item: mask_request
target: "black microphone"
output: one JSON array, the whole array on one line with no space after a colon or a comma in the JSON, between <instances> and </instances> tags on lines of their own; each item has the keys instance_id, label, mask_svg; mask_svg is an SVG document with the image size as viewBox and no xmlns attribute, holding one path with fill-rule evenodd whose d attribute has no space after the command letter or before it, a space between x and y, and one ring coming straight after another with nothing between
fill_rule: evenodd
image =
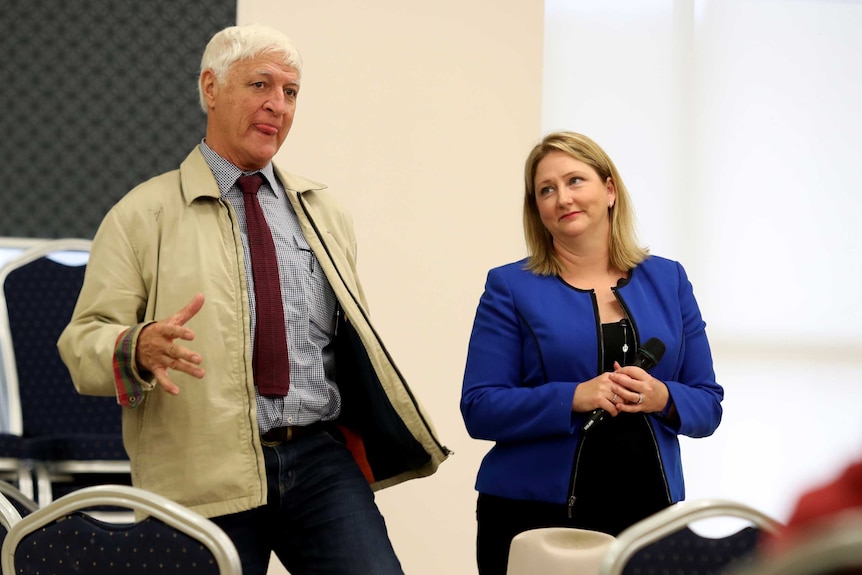
<instances>
[{"instance_id":1,"label":"black microphone","mask_svg":"<svg viewBox=\"0 0 862 575\"><path fill-rule=\"evenodd\" d=\"M633 363L631 365L641 368L648 372L660 361L666 350L666 346L660 339L653 337L646 341L644 345L639 348ZM597 423L601 422L607 415L607 411L600 407L592 412L590 416L583 426L581 431L586 432L590 429Z\"/></svg>"}]
</instances>

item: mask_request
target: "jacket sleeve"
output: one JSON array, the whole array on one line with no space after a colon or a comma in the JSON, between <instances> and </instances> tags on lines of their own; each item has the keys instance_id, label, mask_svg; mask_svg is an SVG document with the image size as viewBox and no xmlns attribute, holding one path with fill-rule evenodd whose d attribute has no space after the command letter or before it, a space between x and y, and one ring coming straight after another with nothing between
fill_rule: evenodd
<instances>
[{"instance_id":1,"label":"jacket sleeve","mask_svg":"<svg viewBox=\"0 0 862 575\"><path fill-rule=\"evenodd\" d=\"M152 388L155 382L142 379L134 364L137 329L146 307L146 289L128 231L130 227L123 219L119 210L114 208L106 215L93 241L83 285L70 322L58 338L58 350L69 371L76 389L82 394L103 396L120 395L124 384L128 391L139 396L139 391Z\"/></svg>"},{"instance_id":2,"label":"jacket sleeve","mask_svg":"<svg viewBox=\"0 0 862 575\"><path fill-rule=\"evenodd\" d=\"M677 263L679 276L678 293L683 324L683 355L678 377L679 381L665 381L680 418L679 434L694 437L704 437L712 434L720 423L723 411L721 404L724 393L723 388L716 382L711 351L705 329L706 325L702 317L694 295L692 286L683 267Z\"/></svg>"},{"instance_id":3,"label":"jacket sleeve","mask_svg":"<svg viewBox=\"0 0 862 575\"><path fill-rule=\"evenodd\" d=\"M488 275L484 292L480 299L469 344L460 407L468 433L474 438L501 442L527 440L554 435L571 434L573 429L572 402L576 383L570 382L548 382L533 386L524 385L523 378L524 346L522 342L522 328L514 297L502 274L491 271Z\"/></svg>"}]
</instances>

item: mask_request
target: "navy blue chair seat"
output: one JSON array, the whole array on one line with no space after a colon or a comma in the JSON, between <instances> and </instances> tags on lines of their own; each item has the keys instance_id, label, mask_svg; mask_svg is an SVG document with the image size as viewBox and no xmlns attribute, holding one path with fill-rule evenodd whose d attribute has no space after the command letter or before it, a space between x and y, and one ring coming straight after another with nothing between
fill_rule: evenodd
<instances>
[{"instance_id":1,"label":"navy blue chair seat","mask_svg":"<svg viewBox=\"0 0 862 575\"><path fill-rule=\"evenodd\" d=\"M12 460L16 460L21 459L24 455L24 441L22 437L17 435L4 434L0 434L0 458L8 458Z\"/></svg>"},{"instance_id":2,"label":"navy blue chair seat","mask_svg":"<svg viewBox=\"0 0 862 575\"><path fill-rule=\"evenodd\" d=\"M52 461L60 460L85 462L90 461L111 461L127 459L127 455L120 435L85 434L73 434L75 435L54 436L25 439L26 456L35 460Z\"/></svg>"}]
</instances>

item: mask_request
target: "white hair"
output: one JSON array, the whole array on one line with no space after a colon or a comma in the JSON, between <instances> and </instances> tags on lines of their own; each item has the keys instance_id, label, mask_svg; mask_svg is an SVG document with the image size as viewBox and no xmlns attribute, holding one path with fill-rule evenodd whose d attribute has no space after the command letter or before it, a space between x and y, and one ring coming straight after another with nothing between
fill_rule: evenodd
<instances>
[{"instance_id":1,"label":"white hair","mask_svg":"<svg viewBox=\"0 0 862 575\"><path fill-rule=\"evenodd\" d=\"M289 37L276 29L258 24L227 27L216 33L207 44L202 57L200 69L201 76L206 70L211 70L220 85L225 85L231 67L235 62L255 57L264 54L278 54L283 57L282 63L295 69L300 77L302 70L302 62L300 54ZM208 112L207 103L199 80L198 84L200 104L204 112Z\"/></svg>"}]
</instances>

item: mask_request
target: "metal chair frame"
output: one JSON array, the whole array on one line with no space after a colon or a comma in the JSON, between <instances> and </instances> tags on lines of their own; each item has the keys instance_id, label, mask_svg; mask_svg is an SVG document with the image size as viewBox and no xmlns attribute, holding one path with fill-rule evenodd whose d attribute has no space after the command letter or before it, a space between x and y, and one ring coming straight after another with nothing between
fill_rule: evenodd
<instances>
[{"instance_id":1,"label":"metal chair frame","mask_svg":"<svg viewBox=\"0 0 862 575\"><path fill-rule=\"evenodd\" d=\"M0 494L10 501L19 511L21 514L20 508L26 509L26 515L40 508L33 498L12 484L5 481L0 480Z\"/></svg>"},{"instance_id":2,"label":"metal chair frame","mask_svg":"<svg viewBox=\"0 0 862 575\"><path fill-rule=\"evenodd\" d=\"M120 485L101 485L80 489L57 499L20 520L11 527L2 547L2 573L18 573L15 564L15 551L24 538L50 524L57 522L70 515L81 512L94 515L86 510L96 507L119 507L133 511L139 522L148 516L158 519L170 527L197 540L212 553L221 575L242 575L241 562L235 546L227 534L213 522L188 508L157 494L135 487ZM112 522L122 530L128 528L129 522ZM75 570L74 566L70 566L70 573ZM100 515L99 520L105 521Z\"/></svg>"},{"instance_id":3,"label":"metal chair frame","mask_svg":"<svg viewBox=\"0 0 862 575\"><path fill-rule=\"evenodd\" d=\"M609 547L599 571L600 575L621 575L626 565L635 553L653 543L657 542L696 521L714 517L729 517L743 519L768 532L775 533L780 529L781 525L778 521L759 511L741 503L720 499L702 499L691 501L683 501L669 507L639 522L620 533L617 538Z\"/></svg>"},{"instance_id":4,"label":"metal chair frame","mask_svg":"<svg viewBox=\"0 0 862 575\"><path fill-rule=\"evenodd\" d=\"M7 534L12 528L12 527L22 520L20 513L4 494L0 494L0 523L7 530Z\"/></svg>"}]
</instances>

